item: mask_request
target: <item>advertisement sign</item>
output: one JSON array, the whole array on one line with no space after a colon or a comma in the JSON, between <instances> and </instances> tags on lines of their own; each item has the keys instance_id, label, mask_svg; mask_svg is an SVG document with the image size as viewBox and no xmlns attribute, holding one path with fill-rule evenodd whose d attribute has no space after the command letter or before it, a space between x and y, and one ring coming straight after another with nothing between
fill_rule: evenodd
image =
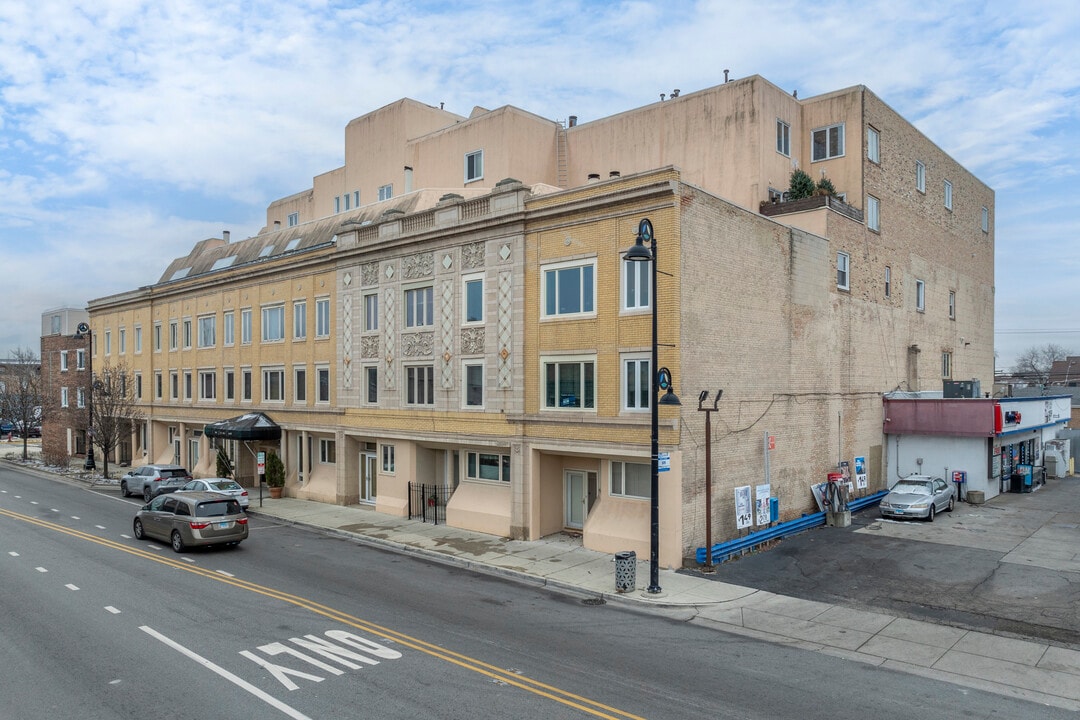
<instances>
[{"instance_id":1,"label":"advertisement sign","mask_svg":"<svg viewBox=\"0 0 1080 720\"><path fill-rule=\"evenodd\" d=\"M866 489L868 486L868 482L865 463L865 457L859 456L854 458L855 469L856 487L859 489Z\"/></svg>"},{"instance_id":2,"label":"advertisement sign","mask_svg":"<svg viewBox=\"0 0 1080 720\"><path fill-rule=\"evenodd\" d=\"M658 462L658 472L665 472L670 471L670 453L666 452L659 452L657 456Z\"/></svg>"},{"instance_id":3,"label":"advertisement sign","mask_svg":"<svg viewBox=\"0 0 1080 720\"><path fill-rule=\"evenodd\" d=\"M771 484L762 484L756 486L755 500L756 520L756 525L768 525L771 520L770 504Z\"/></svg>"},{"instance_id":4,"label":"advertisement sign","mask_svg":"<svg viewBox=\"0 0 1080 720\"><path fill-rule=\"evenodd\" d=\"M751 497L751 486L742 486L735 488L735 504L737 528L743 529L751 526L753 518L753 511Z\"/></svg>"}]
</instances>

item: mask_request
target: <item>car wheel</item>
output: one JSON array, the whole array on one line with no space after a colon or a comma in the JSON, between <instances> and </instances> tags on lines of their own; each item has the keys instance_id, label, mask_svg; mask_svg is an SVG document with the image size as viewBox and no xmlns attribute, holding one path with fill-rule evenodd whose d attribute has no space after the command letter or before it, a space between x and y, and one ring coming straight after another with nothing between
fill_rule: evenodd
<instances>
[{"instance_id":1,"label":"car wheel","mask_svg":"<svg viewBox=\"0 0 1080 720\"><path fill-rule=\"evenodd\" d=\"M152 492L149 487L145 487L143 491L143 498L145 503L150 503L153 498Z\"/></svg>"},{"instance_id":2,"label":"car wheel","mask_svg":"<svg viewBox=\"0 0 1080 720\"><path fill-rule=\"evenodd\" d=\"M128 498L131 493L129 492L128 487L126 481L121 481L120 487L122 495L122 497Z\"/></svg>"},{"instance_id":3,"label":"car wheel","mask_svg":"<svg viewBox=\"0 0 1080 720\"><path fill-rule=\"evenodd\" d=\"M935 518L936 510L936 505L932 502L929 508L928 518L927 518L929 522L933 522Z\"/></svg>"},{"instance_id":4,"label":"car wheel","mask_svg":"<svg viewBox=\"0 0 1080 720\"><path fill-rule=\"evenodd\" d=\"M173 530L171 537L171 545L173 550L178 553L185 551L185 545L181 533L177 530Z\"/></svg>"},{"instance_id":5,"label":"car wheel","mask_svg":"<svg viewBox=\"0 0 1080 720\"><path fill-rule=\"evenodd\" d=\"M950 497L948 504L947 510L948 512L952 512L954 508L955 501L955 497Z\"/></svg>"},{"instance_id":6,"label":"car wheel","mask_svg":"<svg viewBox=\"0 0 1080 720\"><path fill-rule=\"evenodd\" d=\"M140 519L135 519L133 525L133 533L136 539L141 540L145 538L145 534L144 530L143 525Z\"/></svg>"}]
</instances>

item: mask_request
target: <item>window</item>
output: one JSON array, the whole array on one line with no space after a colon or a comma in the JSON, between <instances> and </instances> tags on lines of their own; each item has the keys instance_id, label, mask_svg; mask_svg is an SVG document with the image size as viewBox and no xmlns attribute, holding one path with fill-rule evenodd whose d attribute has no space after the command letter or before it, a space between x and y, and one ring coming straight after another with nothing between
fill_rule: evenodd
<instances>
[{"instance_id":1,"label":"window","mask_svg":"<svg viewBox=\"0 0 1080 720\"><path fill-rule=\"evenodd\" d=\"M317 394L316 401L320 403L328 403L330 400L330 372L328 367L320 367L316 369Z\"/></svg>"},{"instance_id":2,"label":"window","mask_svg":"<svg viewBox=\"0 0 1080 720\"><path fill-rule=\"evenodd\" d=\"M382 471L385 473L395 473L395 446L391 445L382 445Z\"/></svg>"},{"instance_id":3,"label":"window","mask_svg":"<svg viewBox=\"0 0 1080 720\"><path fill-rule=\"evenodd\" d=\"M880 232L879 205L879 199L873 196L867 195L866 218L867 226L871 231Z\"/></svg>"},{"instance_id":4,"label":"window","mask_svg":"<svg viewBox=\"0 0 1080 720\"><path fill-rule=\"evenodd\" d=\"M550 317L562 315L585 314L594 312L595 283L595 261L584 264L577 263L557 266L543 270L544 283L542 287L544 315Z\"/></svg>"},{"instance_id":5,"label":"window","mask_svg":"<svg viewBox=\"0 0 1080 720\"><path fill-rule=\"evenodd\" d=\"M299 224L299 212L293 212L288 214L287 219L287 224L290 228Z\"/></svg>"},{"instance_id":6,"label":"window","mask_svg":"<svg viewBox=\"0 0 1080 720\"><path fill-rule=\"evenodd\" d=\"M465 323L482 323L484 319L484 285L482 276L473 276L464 278L463 301L463 319Z\"/></svg>"},{"instance_id":7,"label":"window","mask_svg":"<svg viewBox=\"0 0 1080 720\"><path fill-rule=\"evenodd\" d=\"M104 354L107 355L111 354L111 331L106 331L104 335L105 339L104 346Z\"/></svg>"},{"instance_id":8,"label":"window","mask_svg":"<svg viewBox=\"0 0 1080 720\"><path fill-rule=\"evenodd\" d=\"M464 178L465 182L482 179L483 175L483 151L479 150L465 154L464 161Z\"/></svg>"},{"instance_id":9,"label":"window","mask_svg":"<svg viewBox=\"0 0 1080 720\"><path fill-rule=\"evenodd\" d=\"M925 310L925 283L921 280L916 280L916 309L921 312Z\"/></svg>"},{"instance_id":10,"label":"window","mask_svg":"<svg viewBox=\"0 0 1080 720\"><path fill-rule=\"evenodd\" d=\"M162 342L161 323L159 322L154 324L153 329L153 348L155 352L160 352L162 347Z\"/></svg>"},{"instance_id":11,"label":"window","mask_svg":"<svg viewBox=\"0 0 1080 720\"><path fill-rule=\"evenodd\" d=\"M334 201L334 213L336 214L341 212L341 196L335 196Z\"/></svg>"},{"instance_id":12,"label":"window","mask_svg":"<svg viewBox=\"0 0 1080 720\"><path fill-rule=\"evenodd\" d=\"M76 369L81 371L86 368L85 359L85 349L77 349L76 354Z\"/></svg>"},{"instance_id":13,"label":"window","mask_svg":"<svg viewBox=\"0 0 1080 720\"><path fill-rule=\"evenodd\" d=\"M279 305L277 306L262 308L262 342L270 342L283 340L285 335L284 306Z\"/></svg>"},{"instance_id":14,"label":"window","mask_svg":"<svg viewBox=\"0 0 1080 720\"><path fill-rule=\"evenodd\" d=\"M208 371L199 371L199 400L215 400L217 396L216 393L216 372L212 370Z\"/></svg>"},{"instance_id":15,"label":"window","mask_svg":"<svg viewBox=\"0 0 1080 720\"><path fill-rule=\"evenodd\" d=\"M173 351L177 350L179 344L178 339L178 325L177 321L170 321L170 328L169 349Z\"/></svg>"},{"instance_id":16,"label":"window","mask_svg":"<svg viewBox=\"0 0 1080 720\"><path fill-rule=\"evenodd\" d=\"M67 387L60 387L60 406L65 408L69 406L69 393Z\"/></svg>"},{"instance_id":17,"label":"window","mask_svg":"<svg viewBox=\"0 0 1080 720\"><path fill-rule=\"evenodd\" d=\"M465 364L464 369L464 379L465 407L471 407L482 408L484 405L484 365L480 362L470 362Z\"/></svg>"},{"instance_id":18,"label":"window","mask_svg":"<svg viewBox=\"0 0 1080 720\"><path fill-rule=\"evenodd\" d=\"M192 345L192 323L190 319L185 319L182 324L183 334L183 348L188 350Z\"/></svg>"},{"instance_id":19,"label":"window","mask_svg":"<svg viewBox=\"0 0 1080 720\"><path fill-rule=\"evenodd\" d=\"M134 352L139 355L142 351L142 330L141 326L136 326L134 329Z\"/></svg>"},{"instance_id":20,"label":"window","mask_svg":"<svg viewBox=\"0 0 1080 720\"><path fill-rule=\"evenodd\" d=\"M121 327L118 331L118 338L119 354L126 354L126 329Z\"/></svg>"},{"instance_id":21,"label":"window","mask_svg":"<svg viewBox=\"0 0 1080 720\"><path fill-rule=\"evenodd\" d=\"M875 128L867 126L867 156L870 161L876 163L880 163L879 146L879 133Z\"/></svg>"},{"instance_id":22,"label":"window","mask_svg":"<svg viewBox=\"0 0 1080 720\"><path fill-rule=\"evenodd\" d=\"M83 408L86 406L85 399L85 388L81 387L77 387L77 408Z\"/></svg>"},{"instance_id":23,"label":"window","mask_svg":"<svg viewBox=\"0 0 1080 720\"><path fill-rule=\"evenodd\" d=\"M294 313L293 326L294 332L293 339L302 339L306 338L306 302L294 302L293 307Z\"/></svg>"},{"instance_id":24,"label":"window","mask_svg":"<svg viewBox=\"0 0 1080 720\"><path fill-rule=\"evenodd\" d=\"M235 401L235 372L231 369L226 369L224 372L224 399L228 401Z\"/></svg>"},{"instance_id":25,"label":"window","mask_svg":"<svg viewBox=\"0 0 1080 720\"><path fill-rule=\"evenodd\" d=\"M347 193L343 195L344 209L347 211L351 209L351 194Z\"/></svg>"},{"instance_id":26,"label":"window","mask_svg":"<svg viewBox=\"0 0 1080 720\"><path fill-rule=\"evenodd\" d=\"M135 384L135 395L136 399L142 399L142 388L143 390L142 376L139 372L134 374Z\"/></svg>"},{"instance_id":27,"label":"window","mask_svg":"<svg viewBox=\"0 0 1080 720\"><path fill-rule=\"evenodd\" d=\"M378 201L390 200L393 196L392 184L389 184L378 187Z\"/></svg>"},{"instance_id":28,"label":"window","mask_svg":"<svg viewBox=\"0 0 1080 720\"><path fill-rule=\"evenodd\" d=\"M329 439L319 439L320 457L320 463L327 464L334 464L336 461L336 445L335 440Z\"/></svg>"},{"instance_id":29,"label":"window","mask_svg":"<svg viewBox=\"0 0 1080 720\"><path fill-rule=\"evenodd\" d=\"M790 124L777 118L776 123L776 151L782 155L790 157Z\"/></svg>"},{"instance_id":30,"label":"window","mask_svg":"<svg viewBox=\"0 0 1080 720\"><path fill-rule=\"evenodd\" d=\"M252 371L249 369L242 369L242 401L251 401L253 396L252 387Z\"/></svg>"},{"instance_id":31,"label":"window","mask_svg":"<svg viewBox=\"0 0 1080 720\"><path fill-rule=\"evenodd\" d=\"M951 182L946 180L944 183L944 206L946 209L951 211L953 208L953 190Z\"/></svg>"},{"instance_id":32,"label":"window","mask_svg":"<svg viewBox=\"0 0 1080 720\"><path fill-rule=\"evenodd\" d=\"M406 368L406 381L407 391L406 404L411 405L434 405L433 384L433 366L411 366Z\"/></svg>"},{"instance_id":33,"label":"window","mask_svg":"<svg viewBox=\"0 0 1080 720\"><path fill-rule=\"evenodd\" d=\"M510 482L510 456L492 453L466 452L466 477L471 480L482 480Z\"/></svg>"},{"instance_id":34,"label":"window","mask_svg":"<svg viewBox=\"0 0 1080 720\"><path fill-rule=\"evenodd\" d=\"M216 342L216 316L207 316L198 318L198 346L201 348L210 348L215 346Z\"/></svg>"},{"instance_id":35,"label":"window","mask_svg":"<svg viewBox=\"0 0 1080 720\"><path fill-rule=\"evenodd\" d=\"M59 355L60 361L60 371L65 372L69 370L68 351L66 350L62 350Z\"/></svg>"},{"instance_id":36,"label":"window","mask_svg":"<svg viewBox=\"0 0 1080 720\"><path fill-rule=\"evenodd\" d=\"M189 446L188 451L188 463L193 467L197 465L199 461L200 451L200 440L193 438L188 441Z\"/></svg>"},{"instance_id":37,"label":"window","mask_svg":"<svg viewBox=\"0 0 1080 720\"><path fill-rule=\"evenodd\" d=\"M943 379L951 379L951 352L942 352L942 363L941 370Z\"/></svg>"},{"instance_id":38,"label":"window","mask_svg":"<svg viewBox=\"0 0 1080 720\"><path fill-rule=\"evenodd\" d=\"M645 355L636 355L634 356L624 356L622 363L623 380L622 385L622 409L632 411L649 410L652 391L652 377L650 371L651 359Z\"/></svg>"},{"instance_id":39,"label":"window","mask_svg":"<svg viewBox=\"0 0 1080 720\"><path fill-rule=\"evenodd\" d=\"M354 206L358 208L360 207L360 192L361 191L357 190L353 192Z\"/></svg>"},{"instance_id":40,"label":"window","mask_svg":"<svg viewBox=\"0 0 1080 720\"><path fill-rule=\"evenodd\" d=\"M368 366L364 368L365 384L365 395L364 399L366 403L372 404L376 404L378 400L378 371L376 366Z\"/></svg>"},{"instance_id":41,"label":"window","mask_svg":"<svg viewBox=\"0 0 1080 720\"><path fill-rule=\"evenodd\" d=\"M228 311L223 313L223 342L225 346L233 346L235 343L235 315L234 311Z\"/></svg>"},{"instance_id":42,"label":"window","mask_svg":"<svg viewBox=\"0 0 1080 720\"><path fill-rule=\"evenodd\" d=\"M844 124L840 123L828 127L817 129L812 132L812 161L819 161L844 156Z\"/></svg>"},{"instance_id":43,"label":"window","mask_svg":"<svg viewBox=\"0 0 1080 720\"><path fill-rule=\"evenodd\" d=\"M50 318L51 324L51 334L57 335L61 333L62 326L61 315L54 315Z\"/></svg>"},{"instance_id":44,"label":"window","mask_svg":"<svg viewBox=\"0 0 1080 720\"><path fill-rule=\"evenodd\" d=\"M433 291L431 286L411 289L405 291L406 317L406 327L420 327L433 325L433 310L432 303Z\"/></svg>"},{"instance_id":45,"label":"window","mask_svg":"<svg viewBox=\"0 0 1080 720\"><path fill-rule=\"evenodd\" d=\"M988 233L989 229L989 209L986 207L981 207L981 228L984 233Z\"/></svg>"},{"instance_id":46,"label":"window","mask_svg":"<svg viewBox=\"0 0 1080 720\"><path fill-rule=\"evenodd\" d=\"M191 400L193 396L193 379L191 371L184 371L184 396L185 400Z\"/></svg>"},{"instance_id":47,"label":"window","mask_svg":"<svg viewBox=\"0 0 1080 720\"><path fill-rule=\"evenodd\" d=\"M170 398L173 400L179 400L179 377L177 371L172 371L170 374Z\"/></svg>"},{"instance_id":48,"label":"window","mask_svg":"<svg viewBox=\"0 0 1080 720\"><path fill-rule=\"evenodd\" d=\"M915 174L917 192L925 193L926 172L924 163L920 161L916 161Z\"/></svg>"},{"instance_id":49,"label":"window","mask_svg":"<svg viewBox=\"0 0 1080 720\"><path fill-rule=\"evenodd\" d=\"M837 289L850 290L850 278L849 273L850 261L849 254L842 252L837 252Z\"/></svg>"},{"instance_id":50,"label":"window","mask_svg":"<svg viewBox=\"0 0 1080 720\"><path fill-rule=\"evenodd\" d=\"M948 301L948 315L950 320L956 320L956 291L950 291Z\"/></svg>"},{"instance_id":51,"label":"window","mask_svg":"<svg viewBox=\"0 0 1080 720\"><path fill-rule=\"evenodd\" d=\"M884 271L884 294L886 298L891 297L891 266L885 266Z\"/></svg>"},{"instance_id":52,"label":"window","mask_svg":"<svg viewBox=\"0 0 1080 720\"><path fill-rule=\"evenodd\" d=\"M316 337L324 338L330 336L330 303L329 299L318 299L316 302Z\"/></svg>"},{"instance_id":53,"label":"window","mask_svg":"<svg viewBox=\"0 0 1080 720\"><path fill-rule=\"evenodd\" d=\"M262 374L263 400L277 402L284 401L284 370L279 368L277 369L263 369Z\"/></svg>"},{"instance_id":54,"label":"window","mask_svg":"<svg viewBox=\"0 0 1080 720\"><path fill-rule=\"evenodd\" d=\"M163 398L163 377L161 372L157 371L155 374L155 388L154 395L155 399L160 400Z\"/></svg>"},{"instance_id":55,"label":"window","mask_svg":"<svg viewBox=\"0 0 1080 720\"><path fill-rule=\"evenodd\" d=\"M553 409L557 408L568 409L594 409L595 403L594 360L583 361L564 360L544 363L544 387L545 407Z\"/></svg>"},{"instance_id":56,"label":"window","mask_svg":"<svg viewBox=\"0 0 1080 720\"><path fill-rule=\"evenodd\" d=\"M377 293L365 294L363 298L364 314L364 331L376 331L379 327L379 318L378 313L379 299ZM408 291L405 296L408 298Z\"/></svg>"},{"instance_id":57,"label":"window","mask_svg":"<svg viewBox=\"0 0 1080 720\"><path fill-rule=\"evenodd\" d=\"M241 344L250 344L252 341L252 312L250 308L241 310Z\"/></svg>"},{"instance_id":58,"label":"window","mask_svg":"<svg viewBox=\"0 0 1080 720\"><path fill-rule=\"evenodd\" d=\"M637 261L625 261L621 263L622 267L623 297L623 309L629 310L636 309L646 309L651 307L650 301L652 269L652 261L643 262Z\"/></svg>"},{"instance_id":59,"label":"window","mask_svg":"<svg viewBox=\"0 0 1080 720\"><path fill-rule=\"evenodd\" d=\"M613 460L610 464L610 476L609 491L612 496L629 497L647 499L651 496L651 464L633 463Z\"/></svg>"},{"instance_id":60,"label":"window","mask_svg":"<svg viewBox=\"0 0 1080 720\"><path fill-rule=\"evenodd\" d=\"M297 403L306 403L306 368L298 367L294 369L294 398Z\"/></svg>"}]
</instances>

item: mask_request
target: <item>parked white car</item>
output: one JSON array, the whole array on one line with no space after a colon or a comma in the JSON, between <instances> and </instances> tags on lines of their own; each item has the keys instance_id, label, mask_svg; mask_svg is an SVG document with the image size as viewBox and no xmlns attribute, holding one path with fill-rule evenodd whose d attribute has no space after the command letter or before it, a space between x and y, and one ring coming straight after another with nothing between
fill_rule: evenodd
<instances>
[{"instance_id":1,"label":"parked white car","mask_svg":"<svg viewBox=\"0 0 1080 720\"><path fill-rule=\"evenodd\" d=\"M234 497L244 509L249 507L249 493L235 481L227 478L206 478L191 480L176 492L212 492Z\"/></svg>"}]
</instances>

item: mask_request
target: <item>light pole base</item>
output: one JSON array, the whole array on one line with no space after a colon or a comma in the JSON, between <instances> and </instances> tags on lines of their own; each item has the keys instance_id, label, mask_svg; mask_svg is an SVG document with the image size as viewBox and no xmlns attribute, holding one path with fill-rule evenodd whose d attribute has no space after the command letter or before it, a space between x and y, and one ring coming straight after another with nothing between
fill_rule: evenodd
<instances>
[{"instance_id":1,"label":"light pole base","mask_svg":"<svg viewBox=\"0 0 1080 720\"><path fill-rule=\"evenodd\" d=\"M641 597L648 599L659 599L667 596L660 586L652 586L641 592Z\"/></svg>"}]
</instances>

